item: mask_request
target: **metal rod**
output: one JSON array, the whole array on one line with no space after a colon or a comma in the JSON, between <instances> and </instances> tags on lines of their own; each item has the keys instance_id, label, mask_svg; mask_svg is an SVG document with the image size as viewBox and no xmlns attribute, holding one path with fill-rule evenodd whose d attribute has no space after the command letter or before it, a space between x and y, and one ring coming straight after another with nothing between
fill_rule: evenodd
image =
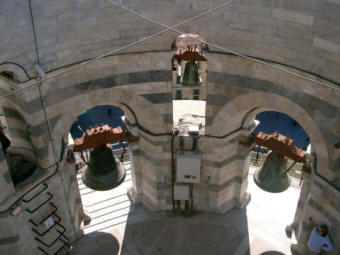
<instances>
[{"instance_id":1,"label":"metal rod","mask_svg":"<svg viewBox=\"0 0 340 255\"><path fill-rule=\"evenodd\" d=\"M31 213L31 214L35 212L47 203L54 197L53 194L52 194L49 192L47 192L47 193L49 197L49 198L39 205L39 206L32 210L28 209L26 209L27 212Z\"/></svg>"},{"instance_id":2,"label":"metal rod","mask_svg":"<svg viewBox=\"0 0 340 255\"><path fill-rule=\"evenodd\" d=\"M33 228L32 231L39 235L41 237L43 236L50 231L51 231L51 229L55 227L61 220L61 218L56 214L52 214L55 216L56 220L53 218L52 217L54 224L47 229L43 232L41 233L37 230Z\"/></svg>"},{"instance_id":3,"label":"metal rod","mask_svg":"<svg viewBox=\"0 0 340 255\"><path fill-rule=\"evenodd\" d=\"M290 167L282 174L282 177L285 177L288 173L291 168L296 164L296 161L294 161Z\"/></svg>"},{"instance_id":4,"label":"metal rod","mask_svg":"<svg viewBox=\"0 0 340 255\"><path fill-rule=\"evenodd\" d=\"M45 100L42 94L41 89L41 83L40 81L37 87L38 87L39 95L42 103L44 115L47 125L50 139L52 150L55 162L58 162L56 154L56 151L54 143L52 131L50 123L48 117L47 113Z\"/></svg>"},{"instance_id":5,"label":"metal rod","mask_svg":"<svg viewBox=\"0 0 340 255\"><path fill-rule=\"evenodd\" d=\"M23 199L23 202L27 203L34 199L35 198L39 195L45 190L49 187L48 186L46 183L43 183L44 186L43 189L42 189L33 196L31 198L27 199Z\"/></svg>"},{"instance_id":6,"label":"metal rod","mask_svg":"<svg viewBox=\"0 0 340 255\"><path fill-rule=\"evenodd\" d=\"M191 183L189 184L190 192L190 201L191 199L190 203L191 201L190 206L191 212L193 212L193 203L194 205L193 196L193 183Z\"/></svg>"},{"instance_id":7,"label":"metal rod","mask_svg":"<svg viewBox=\"0 0 340 255\"><path fill-rule=\"evenodd\" d=\"M175 204L174 193L175 175L175 170L174 153L174 139L176 134L174 132L173 135L171 137L171 162L172 166L171 171L171 191L172 207L173 213L175 210Z\"/></svg>"}]
</instances>

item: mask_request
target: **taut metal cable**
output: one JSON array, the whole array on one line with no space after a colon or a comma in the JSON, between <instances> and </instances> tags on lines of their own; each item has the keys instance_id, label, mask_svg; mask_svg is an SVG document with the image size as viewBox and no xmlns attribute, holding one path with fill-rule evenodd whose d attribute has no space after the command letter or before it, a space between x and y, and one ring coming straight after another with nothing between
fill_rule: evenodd
<instances>
[{"instance_id":1,"label":"taut metal cable","mask_svg":"<svg viewBox=\"0 0 340 255\"><path fill-rule=\"evenodd\" d=\"M105 57L121 51L135 45L158 36L179 26L185 24L203 16L210 13L231 3L237 0L232 0L218 6L214 8L197 15L189 19L183 21L174 26L170 27L146 37L134 42L127 45L114 50L112 50L106 53L89 60L86 61L77 65L51 75L45 78L40 79L35 82L12 91L2 96L0 96L0 101L1 101L5 98L29 87L39 84L39 82L43 82L67 72L77 69L83 66L97 61Z\"/></svg>"},{"instance_id":2,"label":"taut metal cable","mask_svg":"<svg viewBox=\"0 0 340 255\"><path fill-rule=\"evenodd\" d=\"M241 53L237 52L236 51L227 49L223 47L198 38L192 36L177 29L174 28L180 25L178 25L171 27L165 24L147 17L134 11L127 7L121 4L111 0L107 0L108 2L120 7L140 17L153 23L167 28L172 31L176 32L180 34L184 34L193 39L226 52L231 53L237 56L262 64L271 68L274 69L284 72L292 76L293 76L310 81L317 84L331 88L336 90L340 90L340 88L335 87L333 86L316 80L299 74L277 66L273 65L252 57L250 57ZM234 1L231 1L224 4L224 5L232 2ZM216 6L215 10L219 8L217 7Z\"/></svg>"}]
</instances>

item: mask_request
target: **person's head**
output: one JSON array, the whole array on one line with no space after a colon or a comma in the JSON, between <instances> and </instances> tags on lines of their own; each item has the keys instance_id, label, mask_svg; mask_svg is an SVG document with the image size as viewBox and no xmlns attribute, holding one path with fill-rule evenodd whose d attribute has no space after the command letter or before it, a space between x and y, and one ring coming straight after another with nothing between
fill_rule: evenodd
<instances>
[{"instance_id":1,"label":"person's head","mask_svg":"<svg viewBox=\"0 0 340 255\"><path fill-rule=\"evenodd\" d=\"M318 226L317 230L318 234L322 236L326 236L328 232L328 228L327 225L324 224L320 224L322 225Z\"/></svg>"}]
</instances>

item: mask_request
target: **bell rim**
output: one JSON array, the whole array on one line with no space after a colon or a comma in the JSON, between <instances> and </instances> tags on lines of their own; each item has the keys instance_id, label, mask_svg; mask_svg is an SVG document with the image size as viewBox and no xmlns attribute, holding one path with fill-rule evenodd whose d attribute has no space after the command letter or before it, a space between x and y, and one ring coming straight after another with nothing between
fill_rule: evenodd
<instances>
[{"instance_id":1,"label":"bell rim","mask_svg":"<svg viewBox=\"0 0 340 255\"><path fill-rule=\"evenodd\" d=\"M125 179L126 175L126 171L124 167L120 164L116 164L118 165L118 169L120 169L121 173L124 173L117 179L116 179L117 181L110 183L107 185L99 186L99 187L92 185L92 183L86 181L85 176L86 171L90 169L87 166L83 171L82 176L82 180L83 182L87 187L92 189L96 191L104 191L112 189L120 185ZM108 176L112 175L112 173L111 173L109 174L105 175Z\"/></svg>"},{"instance_id":2,"label":"bell rim","mask_svg":"<svg viewBox=\"0 0 340 255\"><path fill-rule=\"evenodd\" d=\"M291 181L289 177L285 177L287 180L286 184L280 187L278 185L279 189L275 189L269 188L265 185L262 184L264 183L259 181L257 176L259 171L258 170L260 169L256 170L253 176L254 181L257 186L263 190L267 192L274 193L280 193L285 191L290 187Z\"/></svg>"}]
</instances>

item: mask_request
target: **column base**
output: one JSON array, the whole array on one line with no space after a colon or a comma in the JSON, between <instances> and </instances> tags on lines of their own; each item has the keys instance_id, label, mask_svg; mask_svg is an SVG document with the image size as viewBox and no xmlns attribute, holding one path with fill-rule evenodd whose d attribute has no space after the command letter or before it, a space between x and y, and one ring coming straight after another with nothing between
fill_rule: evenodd
<instances>
[{"instance_id":1,"label":"column base","mask_svg":"<svg viewBox=\"0 0 340 255\"><path fill-rule=\"evenodd\" d=\"M127 194L130 200L135 204L139 204L141 203L141 199L140 195L137 194L133 188L129 188L127 192Z\"/></svg>"},{"instance_id":2,"label":"column base","mask_svg":"<svg viewBox=\"0 0 340 255\"><path fill-rule=\"evenodd\" d=\"M237 205L235 206L239 209L242 209L247 206L251 199L251 194L247 192L246 193L243 199L238 201Z\"/></svg>"}]
</instances>

